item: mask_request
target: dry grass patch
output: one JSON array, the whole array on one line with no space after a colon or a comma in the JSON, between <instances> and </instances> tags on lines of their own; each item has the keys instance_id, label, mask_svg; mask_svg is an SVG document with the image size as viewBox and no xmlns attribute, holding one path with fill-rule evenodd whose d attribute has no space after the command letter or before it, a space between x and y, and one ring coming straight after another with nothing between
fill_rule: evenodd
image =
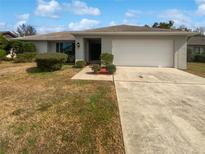
<instances>
[{"instance_id":1,"label":"dry grass patch","mask_svg":"<svg viewBox=\"0 0 205 154\"><path fill-rule=\"evenodd\" d=\"M205 63L188 63L188 67L186 71L193 74L200 76L205 78Z\"/></svg>"},{"instance_id":2,"label":"dry grass patch","mask_svg":"<svg viewBox=\"0 0 205 154\"><path fill-rule=\"evenodd\" d=\"M25 64L11 73L5 73L5 68L0 70L0 122L0 154L3 153L124 153L121 130L115 91L114 87L112 82L75 81L69 79L80 70L74 69L69 65L64 67L63 70L51 73L39 73L34 64Z\"/></svg>"}]
</instances>

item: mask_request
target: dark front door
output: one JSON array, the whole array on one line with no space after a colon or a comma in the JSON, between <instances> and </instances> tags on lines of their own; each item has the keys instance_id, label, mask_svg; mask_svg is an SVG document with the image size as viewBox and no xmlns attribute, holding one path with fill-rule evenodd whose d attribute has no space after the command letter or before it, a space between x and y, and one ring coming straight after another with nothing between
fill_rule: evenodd
<instances>
[{"instance_id":1,"label":"dark front door","mask_svg":"<svg viewBox=\"0 0 205 154\"><path fill-rule=\"evenodd\" d=\"M92 39L94 40L89 40L89 57L90 61L99 61L100 60L101 50L101 40L99 39Z\"/></svg>"}]
</instances>

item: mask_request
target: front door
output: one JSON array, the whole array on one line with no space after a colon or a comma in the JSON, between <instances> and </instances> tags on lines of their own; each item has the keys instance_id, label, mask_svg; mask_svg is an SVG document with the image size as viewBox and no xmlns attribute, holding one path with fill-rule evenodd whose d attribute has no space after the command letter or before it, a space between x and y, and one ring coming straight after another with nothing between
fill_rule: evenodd
<instances>
[{"instance_id":1,"label":"front door","mask_svg":"<svg viewBox=\"0 0 205 154\"><path fill-rule=\"evenodd\" d=\"M101 39L90 39L89 42L89 61L92 62L99 62L100 61L101 49Z\"/></svg>"}]
</instances>

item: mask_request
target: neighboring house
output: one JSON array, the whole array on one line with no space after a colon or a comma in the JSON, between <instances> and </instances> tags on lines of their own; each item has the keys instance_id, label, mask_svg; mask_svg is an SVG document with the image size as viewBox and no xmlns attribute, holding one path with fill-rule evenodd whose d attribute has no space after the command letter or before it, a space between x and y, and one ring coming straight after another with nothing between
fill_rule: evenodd
<instances>
[{"instance_id":1,"label":"neighboring house","mask_svg":"<svg viewBox=\"0 0 205 154\"><path fill-rule=\"evenodd\" d=\"M8 38L8 40L12 38L16 38L17 36L17 35L9 31L0 31L0 35L3 35L7 40Z\"/></svg>"},{"instance_id":2,"label":"neighboring house","mask_svg":"<svg viewBox=\"0 0 205 154\"><path fill-rule=\"evenodd\" d=\"M124 25L117 25L119 26L114 26L89 30L72 32L66 32L52 33L44 35L40 35L17 38L20 40L32 41L36 46L39 52L62 52L66 51L65 47L72 44L76 45L71 47L74 55L75 53L75 60L84 60L89 63L97 62L100 58L100 54L106 52L112 53L114 56L114 64L121 66L140 66L163 67L173 67L181 69L186 69L187 65L187 37L198 34L199 33L188 32L176 30L153 28L136 26Z\"/></svg>"},{"instance_id":3,"label":"neighboring house","mask_svg":"<svg viewBox=\"0 0 205 154\"><path fill-rule=\"evenodd\" d=\"M188 52L191 54L205 54L205 36L203 35L199 35L201 36L195 36L191 37L188 41Z\"/></svg>"}]
</instances>

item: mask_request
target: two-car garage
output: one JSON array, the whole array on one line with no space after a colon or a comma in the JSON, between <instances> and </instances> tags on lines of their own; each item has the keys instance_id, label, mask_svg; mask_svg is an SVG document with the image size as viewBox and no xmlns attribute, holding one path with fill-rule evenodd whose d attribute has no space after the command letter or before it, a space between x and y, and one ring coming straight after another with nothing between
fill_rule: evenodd
<instances>
[{"instance_id":1,"label":"two-car garage","mask_svg":"<svg viewBox=\"0 0 205 154\"><path fill-rule=\"evenodd\" d=\"M112 51L114 55L114 64L118 65L119 66L136 66L165 67L173 67L174 65L174 42L173 40L161 39L113 39L112 42Z\"/></svg>"}]
</instances>

